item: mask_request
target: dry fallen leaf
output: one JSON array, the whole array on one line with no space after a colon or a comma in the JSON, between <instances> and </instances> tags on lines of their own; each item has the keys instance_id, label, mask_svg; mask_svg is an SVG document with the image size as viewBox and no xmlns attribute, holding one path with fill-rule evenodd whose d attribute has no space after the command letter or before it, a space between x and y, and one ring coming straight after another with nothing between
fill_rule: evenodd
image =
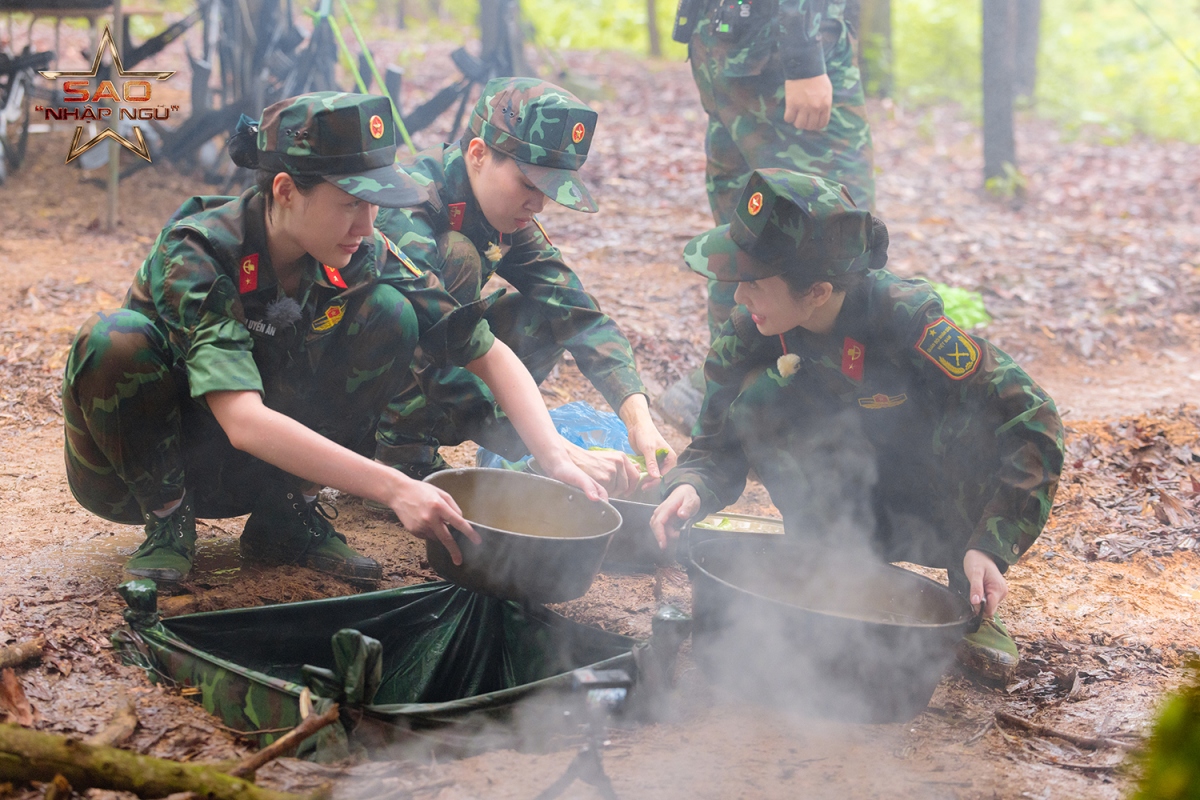
<instances>
[{"instance_id":1,"label":"dry fallen leaf","mask_svg":"<svg viewBox=\"0 0 1200 800\"><path fill-rule=\"evenodd\" d=\"M12 721L24 727L31 727L34 722L33 710L12 668L6 668L0 672L0 710L4 711Z\"/></svg>"}]
</instances>

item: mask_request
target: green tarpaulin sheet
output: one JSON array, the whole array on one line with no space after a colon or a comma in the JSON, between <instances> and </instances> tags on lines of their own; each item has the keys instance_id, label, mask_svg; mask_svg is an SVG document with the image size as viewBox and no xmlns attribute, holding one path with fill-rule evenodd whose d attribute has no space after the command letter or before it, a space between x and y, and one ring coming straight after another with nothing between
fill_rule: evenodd
<instances>
[{"instance_id":1,"label":"green tarpaulin sheet","mask_svg":"<svg viewBox=\"0 0 1200 800\"><path fill-rule=\"evenodd\" d=\"M624 670L637 682L637 640L575 623L542 607L527 607L477 594L442 582L322 600L197 614L158 620L154 583L142 580L121 585L129 626L116 631L112 640L125 660L179 686L232 729L256 733L261 747L299 722L301 693L307 686L318 710L334 701L342 705L342 724L307 740L300 753L337 759L356 749L377 750L400 744L440 751L474 752L517 732L510 723L515 704L537 695L541 718L562 717L551 709L571 688L571 670L583 667Z\"/></svg>"}]
</instances>

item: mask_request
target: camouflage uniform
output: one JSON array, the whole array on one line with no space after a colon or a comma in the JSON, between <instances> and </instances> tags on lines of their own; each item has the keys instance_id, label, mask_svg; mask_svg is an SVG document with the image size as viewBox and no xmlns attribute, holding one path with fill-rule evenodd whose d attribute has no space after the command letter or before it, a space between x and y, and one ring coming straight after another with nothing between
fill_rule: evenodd
<instances>
[{"instance_id":1,"label":"camouflage uniform","mask_svg":"<svg viewBox=\"0 0 1200 800\"><path fill-rule=\"evenodd\" d=\"M730 222L734 205L752 169L777 168L826 177L845 185L858 208L873 209L875 200L872 143L865 110L865 100L851 32L844 18L846 0L777 0L777 4L764 0L752 4L752 14L732 36L716 30L714 9L699 19L689 50L693 74L709 119L706 137L707 189L716 225ZM833 103L829 125L820 131L801 130L785 121L784 80L816 77L827 73L833 88ZM709 281L709 326L712 339L733 308L732 285Z\"/></svg>"},{"instance_id":2,"label":"camouflage uniform","mask_svg":"<svg viewBox=\"0 0 1200 800\"><path fill-rule=\"evenodd\" d=\"M945 317L940 298L925 281L902 279L883 269L872 269L847 293L832 330L823 335L798 327L780 336L760 335L744 305L736 308L712 346L705 365L707 392L697 435L666 479L665 493L686 482L697 488L705 514L735 502L753 468L783 515L789 534L815 535L811 516L826 503L842 507L840 520L868 527L872 547L888 561L905 560L948 569L955 589L965 590L962 561L967 548L989 553L1003 572L1029 548L1047 522L1063 461L1063 429L1053 402L1012 359L987 341L964 332ZM887 247L878 223L821 179L769 170L753 173L733 221L690 242L684 255L690 266L711 278L746 281L797 269L816 280L863 269ZM796 213L797 207L812 209L817 215Z\"/></svg>"},{"instance_id":3,"label":"camouflage uniform","mask_svg":"<svg viewBox=\"0 0 1200 800\"><path fill-rule=\"evenodd\" d=\"M477 301L492 276L496 274L516 288L497 300L485 316L494 334L510 346L540 384L566 350L572 353L579 367L615 410L630 394L647 392L636 370L631 345L570 268L537 220L512 234L500 234L486 220L471 189L464 154L464 144L477 135L491 147L515 159L525 176L556 202L581 211L596 211L595 203L575 172L584 161L595 129L596 114L564 90L534 79L497 79L488 83L473 113L463 143L445 145L422 152L404 165L410 175L429 190L429 201L413 209L382 210L375 223L420 267L437 273L460 304ZM483 382L466 369L438 369L419 364L418 373L386 409L379 425L377 457L382 462L420 473L440 464L437 448L471 439L511 459L524 454L524 446ZM501 258L500 245L509 246Z\"/></svg>"},{"instance_id":4,"label":"camouflage uniform","mask_svg":"<svg viewBox=\"0 0 1200 800\"><path fill-rule=\"evenodd\" d=\"M345 268L324 267L309 255L297 294L291 299L281 291L268 254L265 198L254 188L239 197L193 197L175 213L138 271L121 310L96 314L81 328L68 359L62 392L66 430L66 473L75 498L96 515L121 523L153 522L151 512L179 499L187 487L189 510L200 518L245 515L269 488L300 481L232 446L204 400L209 391L257 391L267 407L293 418L335 442L370 456L377 415L397 390L417 350L434 363L465 364L487 352L494 338L481 318L485 304L460 308L431 273L419 269L378 231L364 241ZM387 99L328 93L285 101L267 110L258 135L260 150L279 150L278 132L297 138L287 158L264 159L272 169L299 169L317 154L305 153L304 139L317 151L343 159L339 173L350 171L361 142L392 141L391 147L358 173L327 178L350 193L377 203L412 202L424 193L392 166L395 148ZM305 118L319 102L336 113Z\"/></svg>"}]
</instances>

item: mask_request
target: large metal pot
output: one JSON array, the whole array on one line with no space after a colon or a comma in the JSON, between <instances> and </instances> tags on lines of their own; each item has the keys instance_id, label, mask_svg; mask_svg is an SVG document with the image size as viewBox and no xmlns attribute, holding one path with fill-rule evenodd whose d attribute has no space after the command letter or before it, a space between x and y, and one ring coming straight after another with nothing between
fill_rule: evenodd
<instances>
[{"instance_id":1,"label":"large metal pot","mask_svg":"<svg viewBox=\"0 0 1200 800\"><path fill-rule=\"evenodd\" d=\"M711 540L691 544L688 561L693 590L693 653L710 679L744 696L817 715L855 721L887 722L911 719L924 708L953 657L955 645L969 629L975 616L966 600L940 584L909 571L859 556L850 557L792 542L751 542Z\"/></svg>"},{"instance_id":2,"label":"large metal pot","mask_svg":"<svg viewBox=\"0 0 1200 800\"><path fill-rule=\"evenodd\" d=\"M666 550L661 549L650 528L650 519L658 505L621 499L608 500L622 516L622 525L614 535L603 564L605 572L652 573L657 567L668 565L675 562L675 549L673 545ZM692 543L710 539L739 539L752 540L782 536L784 530L782 520L765 517L728 513L718 513L706 517L689 528L688 537Z\"/></svg>"},{"instance_id":3,"label":"large metal pot","mask_svg":"<svg viewBox=\"0 0 1200 800\"><path fill-rule=\"evenodd\" d=\"M598 572L613 534L621 524L620 514L608 503L591 501L580 490L548 478L505 470L485 469L456 469L434 473L424 480L450 493L483 542L476 546L456 529L451 531L463 555L463 564L455 566L444 546L436 540L426 540L427 560L438 574L462 587L501 598L542 603L564 602L584 595Z\"/></svg>"}]
</instances>

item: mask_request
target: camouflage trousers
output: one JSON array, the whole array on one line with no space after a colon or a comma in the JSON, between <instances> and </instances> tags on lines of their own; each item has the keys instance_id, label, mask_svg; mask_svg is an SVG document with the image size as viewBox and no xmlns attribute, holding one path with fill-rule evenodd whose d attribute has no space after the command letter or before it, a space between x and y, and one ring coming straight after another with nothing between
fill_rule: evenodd
<instances>
[{"instance_id":1,"label":"camouflage trousers","mask_svg":"<svg viewBox=\"0 0 1200 800\"><path fill-rule=\"evenodd\" d=\"M435 464L439 445L456 445L470 439L509 459L521 458L528 451L485 383L466 368L419 366L382 414L377 434L376 459L391 466ZM511 289L484 314L494 336L511 348L539 384L547 377L565 351L552 336L551 325L538 303ZM468 238L452 231L438 240L439 250L447 255L440 276L448 292L464 305L481 297L482 256Z\"/></svg>"},{"instance_id":2,"label":"camouflage trousers","mask_svg":"<svg viewBox=\"0 0 1200 800\"><path fill-rule=\"evenodd\" d=\"M138 311L125 309L93 315L78 332L67 362L62 391L67 478L76 500L94 514L117 523L144 523L146 513L177 501L187 487L199 518L222 518L249 513L262 492L281 485L299 486L300 480L234 447L202 399L191 397L183 357L158 327ZM290 371L288 391L267 391L265 405L298 421L335 442L369 457L373 449L373 434L381 410L398 389L412 359L418 336L416 314L402 294L392 286L376 286L347 305L348 321L329 334L318 361ZM270 375L263 375L264 386L277 385ZM299 372L307 373L307 381L295 381Z\"/></svg>"},{"instance_id":3,"label":"camouflage trousers","mask_svg":"<svg viewBox=\"0 0 1200 800\"><path fill-rule=\"evenodd\" d=\"M841 20L827 20L821 30L827 73L833 86L833 104L829 124L820 131L801 130L785 121L785 78L778 53L772 54L757 74L731 78L726 67L739 46L715 38L708 19L701 19L690 46L691 69L709 120L706 135L707 171L706 186L716 226L730 222L734 206L753 169L780 168L834 180L846 186L858 207L874 210L875 194L872 140L866 116L865 99L850 30ZM735 305L733 295L737 284L709 281L708 321L711 342Z\"/></svg>"}]
</instances>

